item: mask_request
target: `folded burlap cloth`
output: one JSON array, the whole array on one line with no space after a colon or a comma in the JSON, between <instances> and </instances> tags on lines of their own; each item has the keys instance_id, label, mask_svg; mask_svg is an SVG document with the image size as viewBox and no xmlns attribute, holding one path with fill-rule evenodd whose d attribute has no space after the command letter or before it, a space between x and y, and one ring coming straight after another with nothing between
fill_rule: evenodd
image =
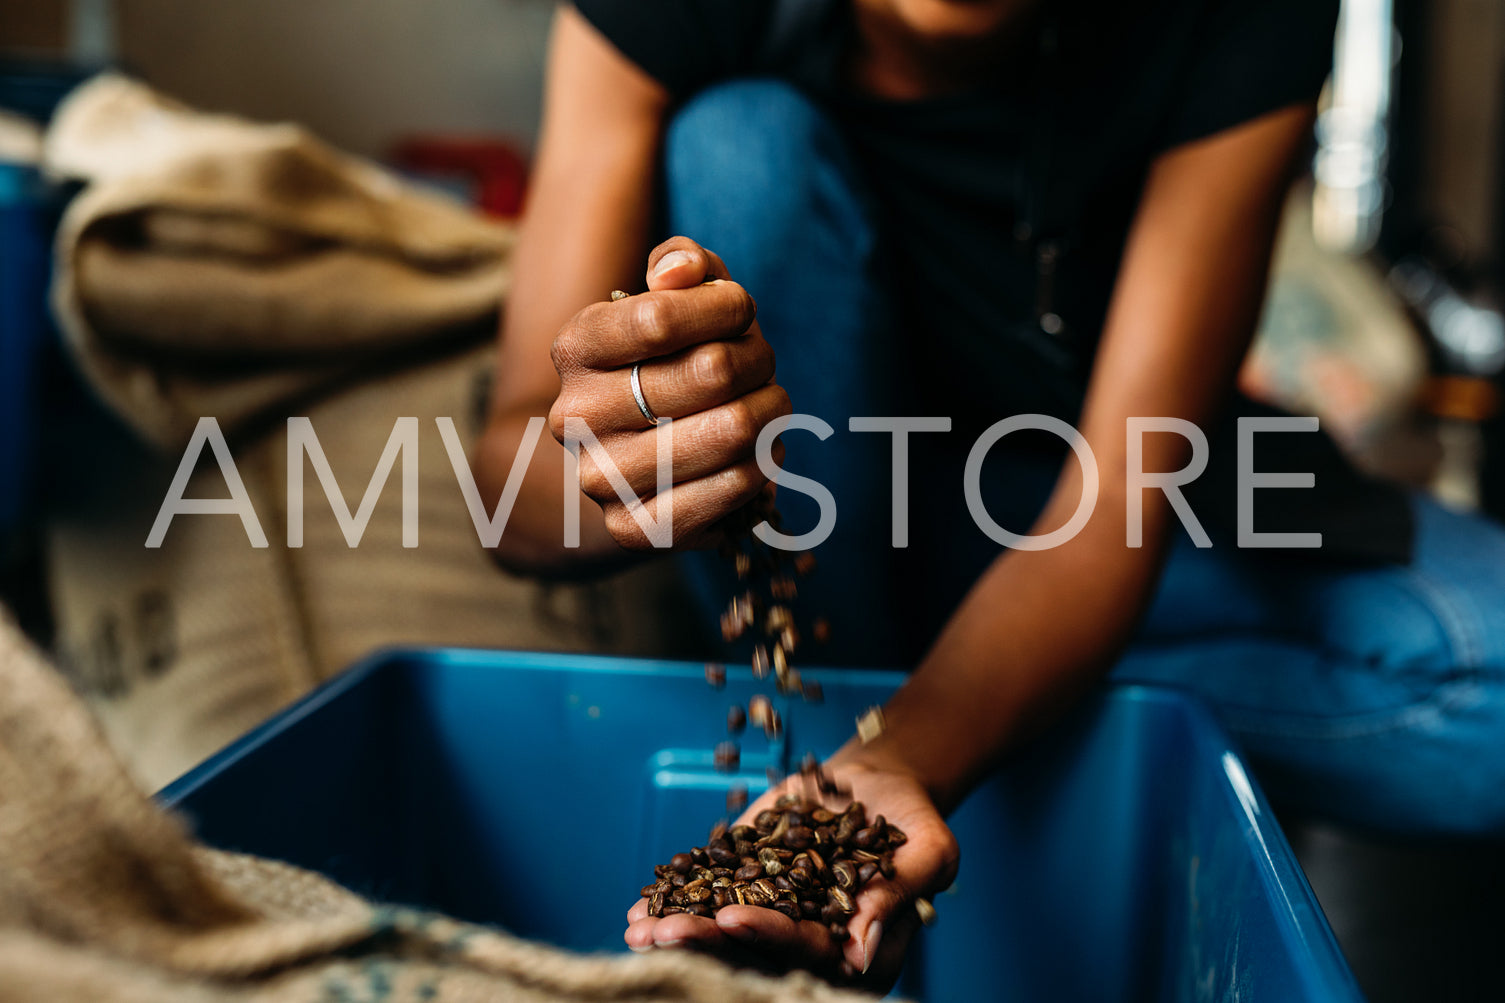
<instances>
[{"instance_id":1,"label":"folded burlap cloth","mask_svg":"<svg viewBox=\"0 0 1505 1003\"><path fill-rule=\"evenodd\" d=\"M859 1001L802 972L776 978L731 969L703 956L663 950L650 955L573 955L484 928L405 908L375 906L320 877L273 861L215 851L196 844L178 820L138 791L114 758L85 708L0 612L0 992L0 1003L199 1003L225 1001L308 1003L528 1001Z\"/></svg>"},{"instance_id":2,"label":"folded burlap cloth","mask_svg":"<svg viewBox=\"0 0 1505 1003\"><path fill-rule=\"evenodd\" d=\"M226 431L275 404L297 399L392 358L424 352L455 338L492 332L506 286L512 230L407 184L369 163L335 151L292 124L265 125L190 110L129 79L107 74L82 85L62 104L45 139L44 163L51 173L87 183L67 211L57 235L54 308L66 340L86 378L111 406L153 442L180 448L201 416L215 416Z\"/></svg>"}]
</instances>

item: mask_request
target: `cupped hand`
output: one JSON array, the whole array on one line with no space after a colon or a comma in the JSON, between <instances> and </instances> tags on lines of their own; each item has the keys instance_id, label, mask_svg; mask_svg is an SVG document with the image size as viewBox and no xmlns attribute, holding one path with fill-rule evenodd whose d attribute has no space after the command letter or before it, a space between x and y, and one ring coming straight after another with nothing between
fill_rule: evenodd
<instances>
[{"instance_id":1,"label":"cupped hand","mask_svg":"<svg viewBox=\"0 0 1505 1003\"><path fill-rule=\"evenodd\" d=\"M627 946L640 952L661 948L689 948L716 954L732 963L771 970L806 969L837 983L856 984L882 993L895 981L911 938L919 923L914 901L947 889L956 876L959 860L958 845L924 788L912 775L890 765L865 760L859 746L841 752L824 766L826 775L851 794L825 799L831 810L842 810L853 799L863 802L871 819L880 814L904 831L908 840L893 851L893 878L874 877L856 896L857 911L848 922L849 938L838 942L824 923L793 920L772 909L740 905L725 906L712 919L682 913L660 918L649 916L647 900L640 900L628 911ZM738 821L748 822L786 793L814 796L814 784L797 775L758 798Z\"/></svg>"},{"instance_id":2,"label":"cupped hand","mask_svg":"<svg viewBox=\"0 0 1505 1003\"><path fill-rule=\"evenodd\" d=\"M647 292L586 307L564 325L550 350L562 387L549 415L551 431L563 443L572 435L569 419L579 419L602 446L620 477L584 449L579 450L579 480L583 492L603 506L608 532L626 549L646 549L654 543L632 512L639 503L656 522L672 504L673 544L678 547L704 546L717 541L716 523L754 500L769 482L756 463L755 445L766 424L792 412L788 395L774 380L774 353L759 330L753 298L731 278L719 257L689 239L678 236L656 247L648 259ZM659 442L668 434L672 442L672 488L658 492ZM652 416L673 422L654 426L637 405L629 376L638 364L641 390ZM777 445L773 453L776 463L783 454Z\"/></svg>"}]
</instances>

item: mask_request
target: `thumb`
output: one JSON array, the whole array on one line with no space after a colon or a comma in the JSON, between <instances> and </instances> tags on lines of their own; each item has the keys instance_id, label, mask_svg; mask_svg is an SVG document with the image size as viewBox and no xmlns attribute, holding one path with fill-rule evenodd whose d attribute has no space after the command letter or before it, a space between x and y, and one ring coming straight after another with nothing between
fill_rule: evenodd
<instances>
[{"instance_id":1,"label":"thumb","mask_svg":"<svg viewBox=\"0 0 1505 1003\"><path fill-rule=\"evenodd\" d=\"M902 883L896 880L879 879L873 881L863 888L857 899L858 908L848 925L850 938L843 947L845 958L855 971L863 974L872 963L882 943L884 930L895 928L911 896Z\"/></svg>"},{"instance_id":2,"label":"thumb","mask_svg":"<svg viewBox=\"0 0 1505 1003\"><path fill-rule=\"evenodd\" d=\"M687 237L676 236L658 245L648 257L647 284L650 291L691 288L709 279L730 279L729 273L719 257Z\"/></svg>"}]
</instances>

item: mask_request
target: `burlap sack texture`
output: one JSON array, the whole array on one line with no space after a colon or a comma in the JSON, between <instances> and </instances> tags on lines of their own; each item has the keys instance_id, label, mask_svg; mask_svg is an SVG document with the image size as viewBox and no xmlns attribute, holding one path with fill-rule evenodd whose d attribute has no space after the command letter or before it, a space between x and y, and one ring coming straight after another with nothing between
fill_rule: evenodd
<instances>
[{"instance_id":1,"label":"burlap sack texture","mask_svg":"<svg viewBox=\"0 0 1505 1003\"><path fill-rule=\"evenodd\" d=\"M803 972L776 979L730 969L708 958L666 950L643 956L575 956L500 933L409 909L373 905L315 875L276 862L211 850L194 843L180 823L141 794L112 755L87 710L0 613L0 821L0 1003L366 1003L479 1003L483 1001L694 1001L734 1003L781 1000L838 1003L866 998L836 990Z\"/></svg>"},{"instance_id":2,"label":"burlap sack texture","mask_svg":"<svg viewBox=\"0 0 1505 1003\"><path fill-rule=\"evenodd\" d=\"M183 443L204 414L232 427L270 406L350 376L361 364L462 333L490 333L507 288L513 230L404 183L372 164L333 150L294 124L265 125L191 110L126 77L105 74L83 85L62 103L46 136L43 161L51 174L88 183L66 212L56 239L54 307L72 354L102 397L148 439L164 446Z\"/></svg>"},{"instance_id":3,"label":"burlap sack texture","mask_svg":"<svg viewBox=\"0 0 1505 1003\"><path fill-rule=\"evenodd\" d=\"M300 130L196 113L117 76L88 83L65 103L47 140L51 168L88 179L58 234L55 301L68 346L90 385L154 450L121 434L102 443L91 426L65 445L76 488L49 518L45 539L59 658L141 783L154 789L369 651L390 643L644 654L684 653L681 629L663 611L683 611L671 570L653 565L591 585L550 585L507 576L482 550L433 419L449 416L469 451L481 426L498 304L505 291L511 231L403 185L372 166L330 150ZM401 547L400 475L395 471L357 550L348 548L315 476L305 467L305 546L286 547L286 418L308 416L353 512L398 417L419 418L419 547ZM192 428L206 414L220 421L271 547L255 550L235 517L193 516L175 519L160 551L143 546ZM225 481L212 461L198 469L186 497L225 497Z\"/></svg>"}]
</instances>

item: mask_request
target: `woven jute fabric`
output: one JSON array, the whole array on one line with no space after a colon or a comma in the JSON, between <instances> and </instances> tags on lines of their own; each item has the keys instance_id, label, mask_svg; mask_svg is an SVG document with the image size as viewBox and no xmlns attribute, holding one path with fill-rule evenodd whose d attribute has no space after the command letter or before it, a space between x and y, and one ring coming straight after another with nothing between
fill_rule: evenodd
<instances>
[{"instance_id":1,"label":"woven jute fabric","mask_svg":"<svg viewBox=\"0 0 1505 1003\"><path fill-rule=\"evenodd\" d=\"M66 342L82 374L106 402L148 440L180 448L202 416L214 416L228 432L284 401L307 398L393 360L427 355L451 341L491 335L508 285L513 229L416 188L369 162L333 149L293 124L263 124L195 111L126 77L106 73L82 85L62 103L45 138L44 164L51 173L85 182L57 230L53 306Z\"/></svg>"},{"instance_id":2,"label":"woven jute fabric","mask_svg":"<svg viewBox=\"0 0 1505 1003\"><path fill-rule=\"evenodd\" d=\"M115 759L87 710L42 657L0 615L0 820L0 1003L220 1003L296 1003L542 1001L831 1001L864 999L797 972L778 978L732 969L706 957L666 950L649 955L575 955L430 913L370 903L322 878L281 863L212 850L196 844L181 821L144 796Z\"/></svg>"}]
</instances>

